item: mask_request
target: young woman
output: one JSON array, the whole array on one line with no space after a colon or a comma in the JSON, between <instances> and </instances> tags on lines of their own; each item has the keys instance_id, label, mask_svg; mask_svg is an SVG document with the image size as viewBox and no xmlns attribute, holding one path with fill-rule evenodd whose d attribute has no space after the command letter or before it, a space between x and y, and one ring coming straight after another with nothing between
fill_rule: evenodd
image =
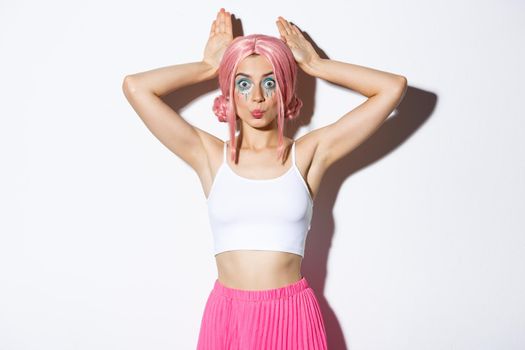
<instances>
[{"instance_id":1,"label":"young woman","mask_svg":"<svg viewBox=\"0 0 525 350\"><path fill-rule=\"evenodd\" d=\"M321 58L296 26L281 17L276 22L281 38L257 34L233 38L230 12L221 9L213 22L202 61L165 67L126 76L123 85L125 96L151 132L167 147L195 170L201 180L209 210L209 217L213 235L218 275L207 301L201 323L197 349L327 349L326 331L316 295L300 272L307 232L310 228L314 201L324 172L335 162L351 152L379 127L403 98L408 83L405 77L360 66ZM295 140L283 136L287 121L298 116L303 103L295 94L297 65L307 74L353 89L368 97L366 101L333 123L310 132ZM220 121L228 123L230 138L226 142L190 124L161 100L161 96L185 86L218 77L221 93L215 100L213 111Z\"/></svg>"}]
</instances>

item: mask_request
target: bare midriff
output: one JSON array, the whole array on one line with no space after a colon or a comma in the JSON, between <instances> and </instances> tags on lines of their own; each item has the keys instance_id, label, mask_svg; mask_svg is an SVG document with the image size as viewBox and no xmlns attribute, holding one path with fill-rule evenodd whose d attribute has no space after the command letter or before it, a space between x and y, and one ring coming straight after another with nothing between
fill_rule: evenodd
<instances>
[{"instance_id":1,"label":"bare midriff","mask_svg":"<svg viewBox=\"0 0 525 350\"><path fill-rule=\"evenodd\" d=\"M227 287L246 290L260 290L278 288L291 284L298 281L302 278L301 271L302 256L292 253L277 251L249 250L237 250L235 251L226 251L215 255L218 272L218 278L219 282Z\"/></svg>"}]
</instances>

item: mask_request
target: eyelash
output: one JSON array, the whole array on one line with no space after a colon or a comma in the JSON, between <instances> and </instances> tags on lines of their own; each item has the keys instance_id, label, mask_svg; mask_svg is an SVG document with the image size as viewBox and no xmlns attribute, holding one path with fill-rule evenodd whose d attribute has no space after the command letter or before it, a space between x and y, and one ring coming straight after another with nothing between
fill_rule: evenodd
<instances>
[{"instance_id":1,"label":"eyelash","mask_svg":"<svg viewBox=\"0 0 525 350\"><path fill-rule=\"evenodd\" d=\"M238 85L239 89L244 91L248 89L250 88L248 87L242 87L241 84L243 82L247 82L251 83L250 81L245 79L242 79L237 82L237 87ZM271 81L274 85L266 89L271 89L275 88L276 84L274 80L270 78L270 79L265 80L264 83Z\"/></svg>"}]
</instances>

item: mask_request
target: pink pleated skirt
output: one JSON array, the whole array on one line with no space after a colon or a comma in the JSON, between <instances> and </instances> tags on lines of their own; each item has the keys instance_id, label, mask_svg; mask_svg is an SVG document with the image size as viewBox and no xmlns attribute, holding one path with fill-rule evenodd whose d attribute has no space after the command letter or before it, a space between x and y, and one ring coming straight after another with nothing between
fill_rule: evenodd
<instances>
[{"instance_id":1,"label":"pink pleated skirt","mask_svg":"<svg viewBox=\"0 0 525 350\"><path fill-rule=\"evenodd\" d=\"M197 350L285 350L299 349L304 350L327 349L326 330L317 298L304 276L300 280L280 288L261 290L244 290L226 287L216 279L212 290L206 302L200 328Z\"/></svg>"}]
</instances>

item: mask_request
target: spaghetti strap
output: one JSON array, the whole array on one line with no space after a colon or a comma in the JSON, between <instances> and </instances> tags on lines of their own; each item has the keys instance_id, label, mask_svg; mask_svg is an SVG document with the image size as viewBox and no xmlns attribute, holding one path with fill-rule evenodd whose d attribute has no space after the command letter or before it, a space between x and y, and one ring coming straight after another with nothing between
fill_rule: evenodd
<instances>
[{"instance_id":1,"label":"spaghetti strap","mask_svg":"<svg viewBox=\"0 0 525 350\"><path fill-rule=\"evenodd\" d=\"M296 166L296 162L295 158L296 160L295 153L295 141L293 141L292 146L292 160L293 166Z\"/></svg>"},{"instance_id":2,"label":"spaghetti strap","mask_svg":"<svg viewBox=\"0 0 525 350\"><path fill-rule=\"evenodd\" d=\"M227 142L224 142L223 153L223 163L227 162L226 161L226 154L227 146Z\"/></svg>"}]
</instances>

